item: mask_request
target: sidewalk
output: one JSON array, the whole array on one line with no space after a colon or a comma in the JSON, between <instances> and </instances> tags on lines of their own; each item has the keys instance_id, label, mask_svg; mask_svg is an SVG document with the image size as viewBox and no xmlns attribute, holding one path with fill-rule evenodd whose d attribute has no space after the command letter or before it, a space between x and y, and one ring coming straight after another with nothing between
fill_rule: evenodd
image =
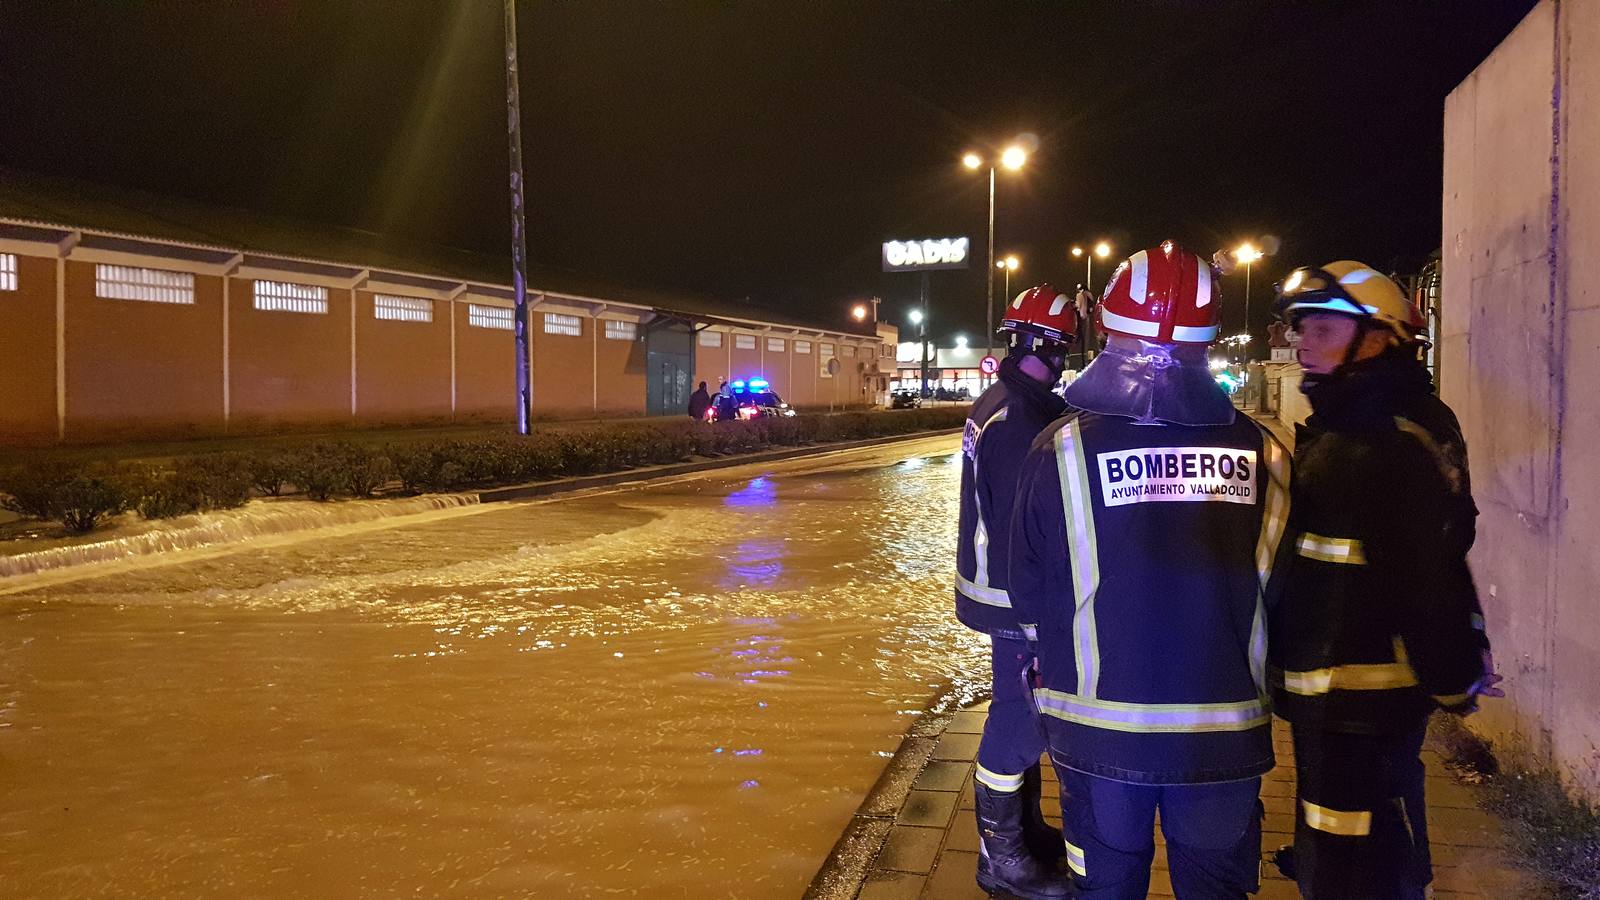
<instances>
[{"instance_id":1,"label":"sidewalk","mask_svg":"<svg viewBox=\"0 0 1600 900\"><path fill-rule=\"evenodd\" d=\"M975 883L978 839L973 812L973 763L987 710L987 701L956 713L938 738L924 767L906 791L878 852L866 868L858 892L829 892L833 895L864 900L981 900L987 896ZM1499 822L1476 806L1474 787L1456 781L1435 751L1425 750L1429 825L1435 868L1435 897L1439 900L1458 898L1516 898L1538 896L1538 883L1531 875L1508 864L1498 849L1501 839ZM1263 779L1262 799L1266 809L1262 843L1263 855L1291 841L1294 824L1294 777L1292 751L1286 724L1274 721L1274 738L1279 766ZM1294 884L1282 878L1270 863L1264 863L1260 899L1290 900L1299 896ZM1163 842L1159 830L1149 898L1173 897ZM1045 815L1052 823L1060 825L1059 788L1047 758L1043 767L1045 782Z\"/></svg>"}]
</instances>

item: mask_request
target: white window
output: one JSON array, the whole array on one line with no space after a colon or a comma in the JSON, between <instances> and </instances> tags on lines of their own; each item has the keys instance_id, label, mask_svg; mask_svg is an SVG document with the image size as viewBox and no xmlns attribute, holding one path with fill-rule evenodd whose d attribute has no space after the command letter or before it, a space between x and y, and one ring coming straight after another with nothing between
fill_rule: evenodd
<instances>
[{"instance_id":1,"label":"white window","mask_svg":"<svg viewBox=\"0 0 1600 900\"><path fill-rule=\"evenodd\" d=\"M769 338L767 340L767 352L783 352L785 349L785 343L784 339L778 338Z\"/></svg>"},{"instance_id":2,"label":"white window","mask_svg":"<svg viewBox=\"0 0 1600 900\"><path fill-rule=\"evenodd\" d=\"M605 320L605 338L613 340L633 341L637 336L637 323L629 321L613 320Z\"/></svg>"},{"instance_id":3,"label":"white window","mask_svg":"<svg viewBox=\"0 0 1600 900\"><path fill-rule=\"evenodd\" d=\"M408 297L382 294L375 294L374 299L374 313L376 319L383 320L428 323L433 322L433 301L425 298Z\"/></svg>"},{"instance_id":4,"label":"white window","mask_svg":"<svg viewBox=\"0 0 1600 900\"><path fill-rule=\"evenodd\" d=\"M709 330L702 330L699 334L698 342L700 346L716 348L722 346L722 333Z\"/></svg>"},{"instance_id":5,"label":"white window","mask_svg":"<svg viewBox=\"0 0 1600 900\"><path fill-rule=\"evenodd\" d=\"M799 354L810 354L812 350L812 344L808 341L796 340L794 343L794 353Z\"/></svg>"},{"instance_id":6,"label":"white window","mask_svg":"<svg viewBox=\"0 0 1600 900\"><path fill-rule=\"evenodd\" d=\"M746 334L735 334L735 347L738 349L755 350L757 345L755 336Z\"/></svg>"},{"instance_id":7,"label":"white window","mask_svg":"<svg viewBox=\"0 0 1600 900\"><path fill-rule=\"evenodd\" d=\"M548 334L571 336L582 336L582 320L576 316L554 313L544 313L544 332Z\"/></svg>"},{"instance_id":8,"label":"white window","mask_svg":"<svg viewBox=\"0 0 1600 900\"><path fill-rule=\"evenodd\" d=\"M822 343L820 346L820 353L823 358L832 358L835 354L835 345L831 343Z\"/></svg>"},{"instance_id":9,"label":"white window","mask_svg":"<svg viewBox=\"0 0 1600 900\"><path fill-rule=\"evenodd\" d=\"M0 254L0 291L18 291L18 263L17 256L13 254Z\"/></svg>"},{"instance_id":10,"label":"white window","mask_svg":"<svg viewBox=\"0 0 1600 900\"><path fill-rule=\"evenodd\" d=\"M96 296L103 298L190 305L195 303L194 274L188 273L117 265L97 264L96 269Z\"/></svg>"},{"instance_id":11,"label":"white window","mask_svg":"<svg viewBox=\"0 0 1600 900\"><path fill-rule=\"evenodd\" d=\"M474 304L468 304L468 322L469 326L498 330L515 331L515 311L511 308L499 307Z\"/></svg>"},{"instance_id":12,"label":"white window","mask_svg":"<svg viewBox=\"0 0 1600 900\"><path fill-rule=\"evenodd\" d=\"M856 349L854 345L847 344L842 346L842 355L845 357L854 357L856 354Z\"/></svg>"},{"instance_id":13,"label":"white window","mask_svg":"<svg viewBox=\"0 0 1600 900\"><path fill-rule=\"evenodd\" d=\"M885 344L881 346L881 357L886 358L893 358L895 354L894 346L889 344Z\"/></svg>"},{"instance_id":14,"label":"white window","mask_svg":"<svg viewBox=\"0 0 1600 900\"><path fill-rule=\"evenodd\" d=\"M294 283L257 280L254 284L254 308L258 310L313 314L328 314L328 291L326 287Z\"/></svg>"}]
</instances>

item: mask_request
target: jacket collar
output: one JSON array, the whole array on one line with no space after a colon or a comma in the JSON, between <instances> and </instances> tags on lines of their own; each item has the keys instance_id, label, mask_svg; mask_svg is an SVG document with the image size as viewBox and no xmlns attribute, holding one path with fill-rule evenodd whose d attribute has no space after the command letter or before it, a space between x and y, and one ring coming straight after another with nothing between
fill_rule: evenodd
<instances>
[{"instance_id":1,"label":"jacket collar","mask_svg":"<svg viewBox=\"0 0 1600 900\"><path fill-rule=\"evenodd\" d=\"M1433 389L1429 373L1414 357L1410 349L1396 347L1375 357L1341 366L1332 376L1310 380L1303 389L1314 411L1308 425L1314 429L1341 431L1369 431L1390 426L1395 416L1407 409L1415 400L1431 393Z\"/></svg>"},{"instance_id":2,"label":"jacket collar","mask_svg":"<svg viewBox=\"0 0 1600 900\"><path fill-rule=\"evenodd\" d=\"M1024 400L1036 411L1051 419L1056 418L1067 410L1066 402L1034 378L1021 370L1018 357L1008 356L1000 362L999 378L1007 387L1011 394Z\"/></svg>"}]
</instances>

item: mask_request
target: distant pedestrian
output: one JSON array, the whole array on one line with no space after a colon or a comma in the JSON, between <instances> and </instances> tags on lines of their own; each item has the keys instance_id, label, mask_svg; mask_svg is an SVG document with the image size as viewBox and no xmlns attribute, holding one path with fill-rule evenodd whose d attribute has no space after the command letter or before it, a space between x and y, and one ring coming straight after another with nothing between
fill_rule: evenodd
<instances>
[{"instance_id":1,"label":"distant pedestrian","mask_svg":"<svg viewBox=\"0 0 1600 900\"><path fill-rule=\"evenodd\" d=\"M708 385L706 381L701 381L696 391L692 394L688 404L688 414L691 419L698 421L704 420L707 410L711 407L712 401L708 391Z\"/></svg>"}]
</instances>

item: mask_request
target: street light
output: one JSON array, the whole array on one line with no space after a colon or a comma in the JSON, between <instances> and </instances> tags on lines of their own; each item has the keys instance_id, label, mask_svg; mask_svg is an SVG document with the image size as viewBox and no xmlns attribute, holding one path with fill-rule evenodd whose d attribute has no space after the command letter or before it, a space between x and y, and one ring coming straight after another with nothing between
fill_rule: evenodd
<instances>
[{"instance_id":1,"label":"street light","mask_svg":"<svg viewBox=\"0 0 1600 900\"><path fill-rule=\"evenodd\" d=\"M928 347L925 324L926 316L922 309L912 309L908 317L911 323L918 326L919 338L922 347L921 366L921 392L918 399L924 398L927 393L929 360L928 355Z\"/></svg>"},{"instance_id":2,"label":"street light","mask_svg":"<svg viewBox=\"0 0 1600 900\"><path fill-rule=\"evenodd\" d=\"M994 352L994 313L993 276L996 263L994 252L995 222L995 162L991 158L989 162L988 183L989 190L987 250L990 267L986 287L986 315L987 353L992 356ZM1019 145L1010 145L999 154L999 164L1012 171L1019 170L1027 161L1027 151ZM977 171L984 166L985 158L976 152L968 151L962 158L963 165L970 170Z\"/></svg>"},{"instance_id":3,"label":"street light","mask_svg":"<svg viewBox=\"0 0 1600 900\"><path fill-rule=\"evenodd\" d=\"M1234 252L1235 259L1246 267L1246 286L1244 296L1244 308L1245 314L1244 321L1245 335L1247 343L1250 327L1249 306L1252 263L1262 258L1264 253L1249 242L1241 244Z\"/></svg>"},{"instance_id":4,"label":"street light","mask_svg":"<svg viewBox=\"0 0 1600 900\"><path fill-rule=\"evenodd\" d=\"M1006 302L1010 303L1011 297L1009 287L1009 280L1012 272L1016 271L1020 265L1019 259L1014 255L1009 255L1002 260L996 262L996 268L1004 272L1004 292L1003 296ZM991 348L990 355L994 352Z\"/></svg>"},{"instance_id":5,"label":"street light","mask_svg":"<svg viewBox=\"0 0 1600 900\"><path fill-rule=\"evenodd\" d=\"M864 304L856 304L851 311L852 318L857 322L864 322L867 315L867 310Z\"/></svg>"},{"instance_id":6,"label":"street light","mask_svg":"<svg viewBox=\"0 0 1600 900\"><path fill-rule=\"evenodd\" d=\"M1093 248L1092 253L1086 252L1084 248L1076 245L1071 248L1071 255L1075 258L1084 258L1086 269L1086 278L1084 286L1087 291L1093 292L1092 277L1092 263L1093 257L1097 256L1102 259L1109 257L1112 251L1111 245L1104 241L1100 241Z\"/></svg>"}]
</instances>

